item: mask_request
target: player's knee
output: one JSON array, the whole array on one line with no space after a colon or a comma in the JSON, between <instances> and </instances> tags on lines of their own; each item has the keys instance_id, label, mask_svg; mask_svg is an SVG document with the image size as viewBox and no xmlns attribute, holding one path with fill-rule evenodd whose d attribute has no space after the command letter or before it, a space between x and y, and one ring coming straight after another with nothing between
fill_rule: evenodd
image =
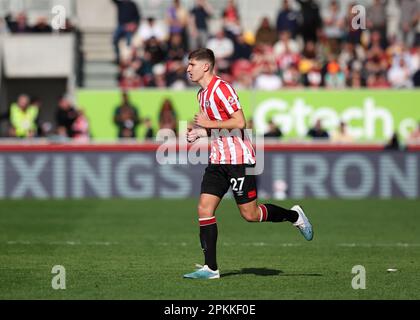
<instances>
[{"instance_id":1,"label":"player's knee","mask_svg":"<svg viewBox=\"0 0 420 320\"><path fill-rule=\"evenodd\" d=\"M199 218L203 218L212 217L214 214L211 209L210 206L206 206L206 205L199 204L198 207L198 214Z\"/></svg>"},{"instance_id":2,"label":"player's knee","mask_svg":"<svg viewBox=\"0 0 420 320\"><path fill-rule=\"evenodd\" d=\"M259 221L259 218L253 210L242 210L241 213L242 217L248 222L255 222Z\"/></svg>"}]
</instances>

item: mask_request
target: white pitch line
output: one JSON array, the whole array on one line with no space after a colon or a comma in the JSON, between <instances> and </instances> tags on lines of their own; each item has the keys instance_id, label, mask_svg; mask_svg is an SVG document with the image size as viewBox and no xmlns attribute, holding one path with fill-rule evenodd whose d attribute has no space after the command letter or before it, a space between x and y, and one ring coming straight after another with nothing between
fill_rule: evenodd
<instances>
[{"instance_id":1,"label":"white pitch line","mask_svg":"<svg viewBox=\"0 0 420 320\"><path fill-rule=\"evenodd\" d=\"M105 246L118 245L118 242L100 241L87 242L75 241L56 241L46 242L36 241L14 240L4 242L8 245L59 245L78 246L82 245L97 246ZM407 248L414 247L420 247L420 243L405 243L399 242L397 243L339 243L335 246L342 247L353 248L360 247L364 248L385 247ZM299 243L278 243L256 242L241 242L237 243L231 242L221 242L220 245L225 246L241 246L264 247L292 247L303 246ZM185 247L190 246L196 246L196 243L191 243L183 242L175 243L162 242L156 243L160 246L169 246L173 245ZM328 244L318 243L316 247L329 246Z\"/></svg>"},{"instance_id":2,"label":"white pitch line","mask_svg":"<svg viewBox=\"0 0 420 320\"><path fill-rule=\"evenodd\" d=\"M220 242L219 246L220 245L225 246L251 246L258 247L269 246L273 246L290 247L301 246L301 244L297 243L276 243L256 242L241 242L237 243L231 242ZM198 244L196 243L190 243L182 242L178 243L158 242L160 243L156 243L160 246L168 246L172 245L183 246L183 247L188 246L195 246Z\"/></svg>"},{"instance_id":3,"label":"white pitch line","mask_svg":"<svg viewBox=\"0 0 420 320\"><path fill-rule=\"evenodd\" d=\"M85 245L104 246L115 245L119 243L117 242L101 242L97 241L93 242L89 242L71 241L59 241L45 242L33 241L35 242L18 240L19 241L6 241L6 244L11 245L68 245L72 246L77 245Z\"/></svg>"},{"instance_id":4,"label":"white pitch line","mask_svg":"<svg viewBox=\"0 0 420 320\"><path fill-rule=\"evenodd\" d=\"M342 247L368 247L366 248L375 247L419 247L420 245L420 243L387 243L389 244L381 243L339 243L341 244L337 244L337 246Z\"/></svg>"}]
</instances>

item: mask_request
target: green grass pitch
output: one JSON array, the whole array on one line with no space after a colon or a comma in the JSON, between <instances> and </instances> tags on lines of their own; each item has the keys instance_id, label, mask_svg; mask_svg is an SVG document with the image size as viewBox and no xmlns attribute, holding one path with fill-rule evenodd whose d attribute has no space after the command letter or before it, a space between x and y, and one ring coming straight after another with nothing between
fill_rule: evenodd
<instances>
[{"instance_id":1,"label":"green grass pitch","mask_svg":"<svg viewBox=\"0 0 420 320\"><path fill-rule=\"evenodd\" d=\"M198 235L198 224L196 216L196 200L74 200L52 201L13 200L0 201L0 299L222 299L420 299L418 284L420 265L420 200L304 200L296 202L302 204L314 227L314 240L308 243L290 223L248 223L241 218L233 201L224 199L217 212L219 232L218 257L221 279L208 281L183 279L182 275L194 269L194 264L203 262ZM54 276L51 272L54 265L63 265L66 273L66 290L54 290L50 284ZM352 267L360 264L366 269L366 289L354 290L351 285L353 277ZM288 200L277 204L289 207L296 201ZM397 272L386 272L393 267Z\"/></svg>"}]
</instances>

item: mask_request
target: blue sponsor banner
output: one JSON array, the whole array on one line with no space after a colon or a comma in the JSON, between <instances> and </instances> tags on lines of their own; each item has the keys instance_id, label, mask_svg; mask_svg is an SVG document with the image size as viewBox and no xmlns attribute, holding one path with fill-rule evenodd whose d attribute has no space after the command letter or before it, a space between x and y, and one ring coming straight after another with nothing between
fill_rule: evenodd
<instances>
[{"instance_id":1,"label":"blue sponsor banner","mask_svg":"<svg viewBox=\"0 0 420 320\"><path fill-rule=\"evenodd\" d=\"M202 177L206 164L159 164L156 159L156 152L152 150L137 152L122 149L117 152L104 150L92 152L71 151L45 152L40 151L22 152L0 152L0 198L37 198L41 199L80 198L152 198L176 198L195 197L199 195ZM272 150L264 152L264 170L257 178L259 197L280 199L291 198L336 198L357 199L369 197L388 198L419 198L419 174L420 152L416 151L409 152L362 151L301 151L297 150L279 151Z\"/></svg>"}]
</instances>

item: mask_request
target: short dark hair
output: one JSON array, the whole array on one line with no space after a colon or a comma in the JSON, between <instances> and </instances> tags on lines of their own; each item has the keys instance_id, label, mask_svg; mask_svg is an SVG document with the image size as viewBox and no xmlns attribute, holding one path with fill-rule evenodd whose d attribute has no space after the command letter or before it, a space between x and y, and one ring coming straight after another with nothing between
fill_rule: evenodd
<instances>
[{"instance_id":1,"label":"short dark hair","mask_svg":"<svg viewBox=\"0 0 420 320\"><path fill-rule=\"evenodd\" d=\"M191 52L188 57L189 60L193 59L198 60L205 60L209 62L210 64L210 70L214 70L213 69L215 65L215 56L212 50L211 50L207 48L200 48Z\"/></svg>"}]
</instances>

